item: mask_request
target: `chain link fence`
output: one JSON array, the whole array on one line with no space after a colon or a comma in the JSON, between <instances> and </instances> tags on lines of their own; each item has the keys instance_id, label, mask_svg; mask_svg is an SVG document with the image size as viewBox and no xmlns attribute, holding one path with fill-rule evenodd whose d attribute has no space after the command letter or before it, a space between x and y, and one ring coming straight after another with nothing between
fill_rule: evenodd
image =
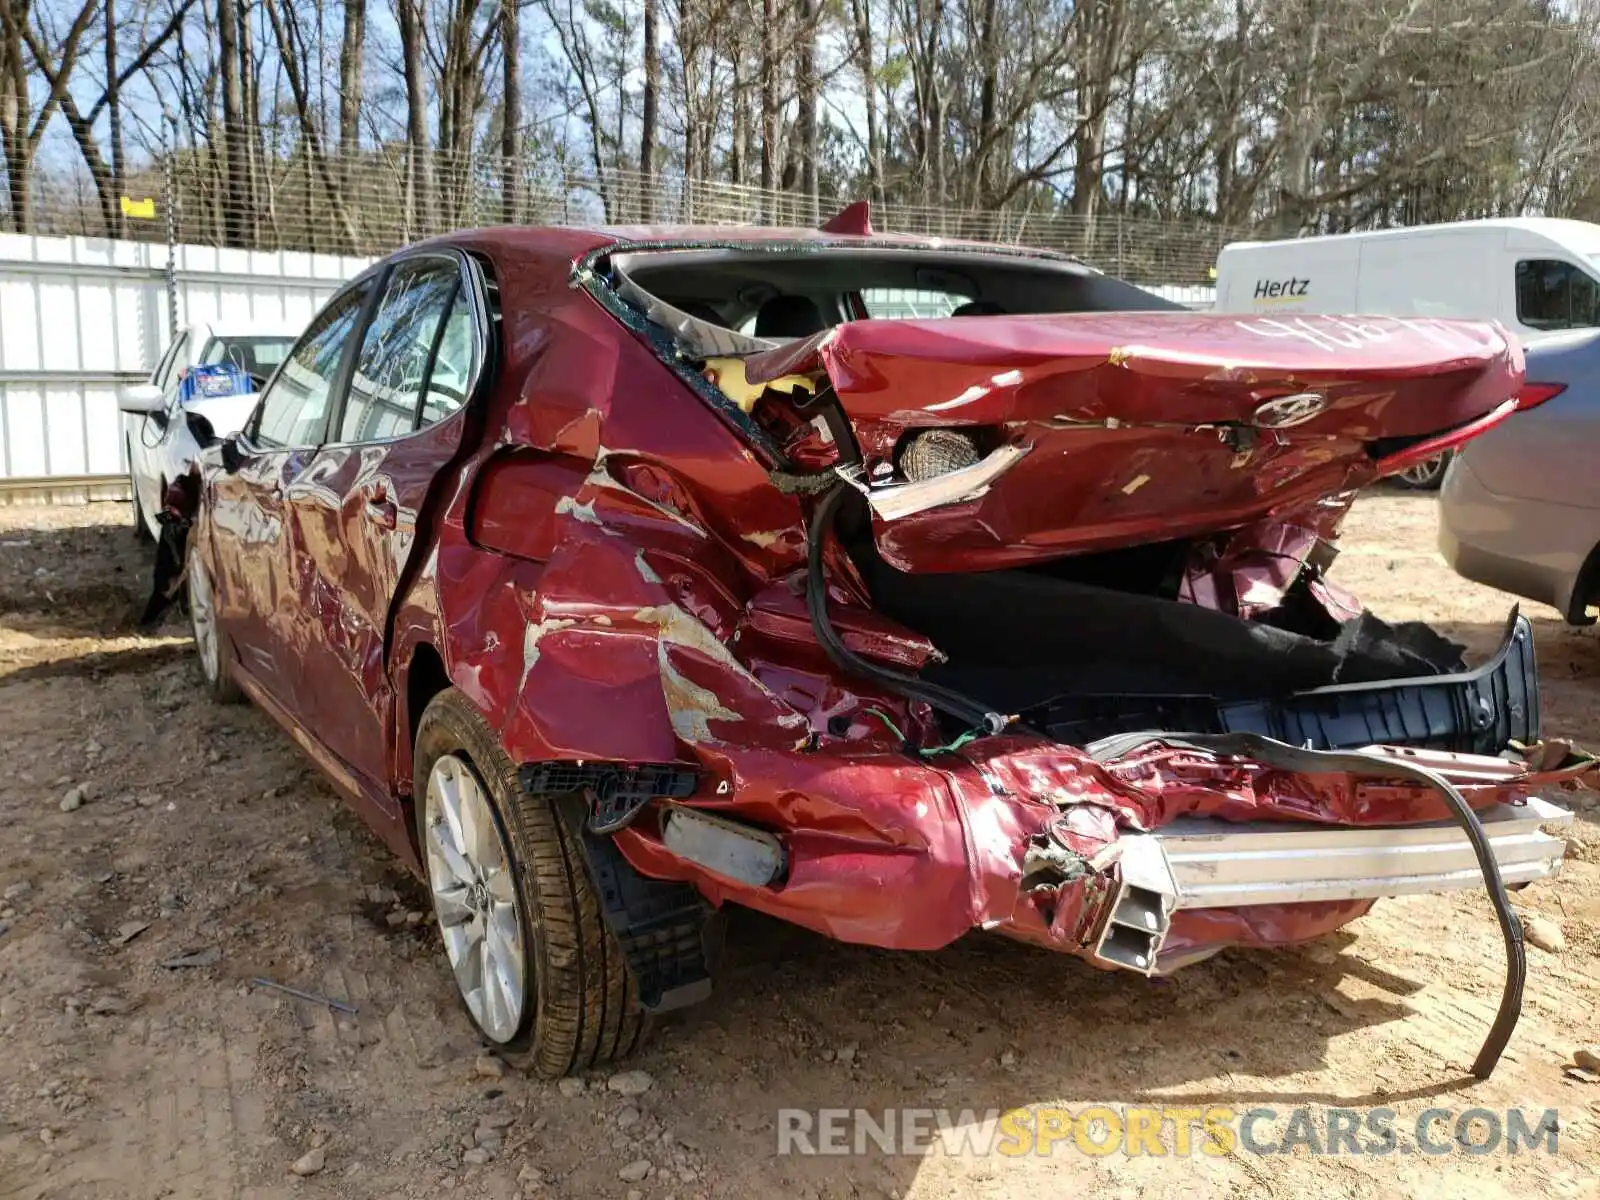
<instances>
[{"instance_id":1,"label":"chain link fence","mask_svg":"<svg viewBox=\"0 0 1600 1200\"><path fill-rule=\"evenodd\" d=\"M373 256L450 229L491 224L669 224L816 227L853 198L820 197L731 183L615 169L599 172L530 159L518 160L396 145L352 156L255 152L235 164L208 148L183 148L132 173L121 190L129 205L84 175L33 173L25 231L40 234L114 236L162 242L171 234L179 243ZM1061 251L1135 283L1201 288L1210 283L1220 247L1250 233L1201 220L1165 221L1110 214L1089 217L1019 208L985 210L889 203L873 206L874 227L883 231L1031 246ZM17 228L12 203L0 199L0 232Z\"/></svg>"}]
</instances>

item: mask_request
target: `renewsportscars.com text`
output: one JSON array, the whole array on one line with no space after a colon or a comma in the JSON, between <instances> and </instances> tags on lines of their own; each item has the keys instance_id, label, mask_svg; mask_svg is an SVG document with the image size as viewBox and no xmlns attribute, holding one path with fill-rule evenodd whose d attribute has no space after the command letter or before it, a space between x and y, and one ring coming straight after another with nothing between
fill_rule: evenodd
<instances>
[{"instance_id":1,"label":"renewsportscars.com text","mask_svg":"<svg viewBox=\"0 0 1600 1200\"><path fill-rule=\"evenodd\" d=\"M1076 1152L1092 1156L1166 1157L1305 1154L1350 1156L1558 1153L1559 1112L1555 1109L1428 1108L1406 1116L1390 1108L1113 1106L1094 1105L1075 1108L1036 1106L1006 1110L903 1108L872 1110L854 1108L780 1109L776 1117L777 1151L780 1155L925 1155L940 1149L947 1154L1014 1157Z\"/></svg>"}]
</instances>

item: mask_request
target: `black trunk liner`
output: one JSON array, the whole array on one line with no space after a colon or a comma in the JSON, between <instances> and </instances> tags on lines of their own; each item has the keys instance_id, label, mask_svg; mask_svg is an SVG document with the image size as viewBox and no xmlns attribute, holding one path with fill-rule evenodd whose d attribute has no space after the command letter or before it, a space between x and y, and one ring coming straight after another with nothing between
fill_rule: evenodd
<instances>
[{"instance_id":1,"label":"black trunk liner","mask_svg":"<svg viewBox=\"0 0 1600 1200\"><path fill-rule=\"evenodd\" d=\"M1528 744L1539 739L1539 703L1531 626L1524 617L1514 615L1501 648L1488 663L1474 670L1445 676L1325 687L1274 700L1224 701L1205 695L1061 695L1020 715L1027 724L1066 744L1081 745L1121 733L1156 730L1206 734L1257 733L1296 746L1322 751L1384 744L1463 753L1497 755L1512 741Z\"/></svg>"}]
</instances>

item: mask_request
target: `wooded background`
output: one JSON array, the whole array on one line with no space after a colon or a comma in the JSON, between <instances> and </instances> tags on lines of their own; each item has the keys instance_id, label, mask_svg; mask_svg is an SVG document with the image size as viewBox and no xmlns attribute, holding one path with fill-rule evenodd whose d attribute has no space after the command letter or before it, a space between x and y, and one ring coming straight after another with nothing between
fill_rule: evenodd
<instances>
[{"instance_id":1,"label":"wooded background","mask_svg":"<svg viewBox=\"0 0 1600 1200\"><path fill-rule=\"evenodd\" d=\"M506 221L754 221L811 224L847 199L870 197L896 227L1063 245L1112 270L1129 257L1159 272L1162 238L1192 276L1228 238L1527 213L1600 219L1600 0L523 0L0 0L0 230L154 236L170 210L181 241L371 254L445 227ZM125 217L122 196L159 200L156 223Z\"/></svg>"}]
</instances>

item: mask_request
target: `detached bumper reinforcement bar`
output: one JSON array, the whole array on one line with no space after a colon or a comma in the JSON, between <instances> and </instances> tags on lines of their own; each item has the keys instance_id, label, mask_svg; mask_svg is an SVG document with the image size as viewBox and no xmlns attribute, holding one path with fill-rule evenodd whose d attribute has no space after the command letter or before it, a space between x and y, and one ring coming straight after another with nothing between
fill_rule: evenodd
<instances>
[{"instance_id":1,"label":"detached bumper reinforcement bar","mask_svg":"<svg viewBox=\"0 0 1600 1200\"><path fill-rule=\"evenodd\" d=\"M1122 885L1095 953L1107 963L1153 974L1170 915L1176 910L1387 897L1482 888L1483 876L1465 832L1451 820L1398 828L1359 828L1255 823L1229 824L1207 818L1174 821L1154 833L1122 836ZM1500 804L1478 813L1504 882L1516 886L1557 873L1565 853L1565 840L1542 829L1571 824L1570 811L1532 797L1523 805Z\"/></svg>"}]
</instances>

